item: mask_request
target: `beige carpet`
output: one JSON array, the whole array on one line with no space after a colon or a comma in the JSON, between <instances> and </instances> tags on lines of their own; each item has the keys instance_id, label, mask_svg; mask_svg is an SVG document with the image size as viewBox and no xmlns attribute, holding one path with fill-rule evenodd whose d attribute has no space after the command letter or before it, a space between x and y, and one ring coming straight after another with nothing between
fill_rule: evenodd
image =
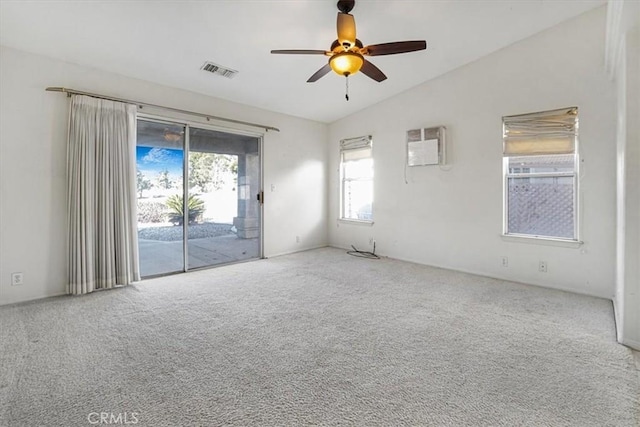
<instances>
[{"instance_id":1,"label":"beige carpet","mask_svg":"<svg viewBox=\"0 0 640 427\"><path fill-rule=\"evenodd\" d=\"M637 426L640 419L638 378L631 351L615 342L612 309L609 301L391 260L370 260L351 257L337 249L324 249L147 281L138 285L79 297L62 297L0 308L0 426L89 426L105 414L106 420L145 426L289 425L436 426Z\"/></svg>"}]
</instances>

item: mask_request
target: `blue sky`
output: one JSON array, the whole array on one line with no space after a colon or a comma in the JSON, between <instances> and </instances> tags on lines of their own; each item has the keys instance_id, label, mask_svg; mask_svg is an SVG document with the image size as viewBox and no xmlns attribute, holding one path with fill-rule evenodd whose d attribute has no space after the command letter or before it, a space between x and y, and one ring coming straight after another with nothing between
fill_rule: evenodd
<instances>
[{"instance_id":1,"label":"blue sky","mask_svg":"<svg viewBox=\"0 0 640 427\"><path fill-rule=\"evenodd\" d=\"M146 175L154 175L164 170L168 170L171 175L182 175L183 159L183 151L180 149L174 149L155 147L144 147L138 146L136 149L136 154L137 168Z\"/></svg>"}]
</instances>

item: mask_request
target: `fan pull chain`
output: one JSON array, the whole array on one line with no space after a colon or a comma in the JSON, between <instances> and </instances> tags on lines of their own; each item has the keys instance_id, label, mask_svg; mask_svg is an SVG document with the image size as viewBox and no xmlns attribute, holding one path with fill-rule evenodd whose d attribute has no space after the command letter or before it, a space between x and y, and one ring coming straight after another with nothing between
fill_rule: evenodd
<instances>
[{"instance_id":1,"label":"fan pull chain","mask_svg":"<svg viewBox=\"0 0 640 427\"><path fill-rule=\"evenodd\" d=\"M344 77L346 77L346 93L345 95L346 101L349 101L349 82L348 78L349 76L348 74Z\"/></svg>"}]
</instances>

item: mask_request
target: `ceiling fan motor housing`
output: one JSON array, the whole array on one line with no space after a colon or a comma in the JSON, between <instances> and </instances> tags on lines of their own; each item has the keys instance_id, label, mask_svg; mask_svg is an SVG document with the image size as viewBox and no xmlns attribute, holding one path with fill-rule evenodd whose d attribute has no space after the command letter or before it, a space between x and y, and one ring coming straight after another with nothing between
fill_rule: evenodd
<instances>
[{"instance_id":1,"label":"ceiling fan motor housing","mask_svg":"<svg viewBox=\"0 0 640 427\"><path fill-rule=\"evenodd\" d=\"M355 5L355 0L341 0L337 2L337 7L340 12L348 14L354 7Z\"/></svg>"}]
</instances>

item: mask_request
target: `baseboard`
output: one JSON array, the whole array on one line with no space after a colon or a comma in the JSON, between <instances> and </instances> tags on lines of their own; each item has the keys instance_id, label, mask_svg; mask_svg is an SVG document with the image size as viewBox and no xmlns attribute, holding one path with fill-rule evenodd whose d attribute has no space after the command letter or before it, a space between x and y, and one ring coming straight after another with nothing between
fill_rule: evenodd
<instances>
[{"instance_id":1,"label":"baseboard","mask_svg":"<svg viewBox=\"0 0 640 427\"><path fill-rule=\"evenodd\" d=\"M536 283L525 282L511 278L505 277L499 277L486 274L477 273L469 272L469 273L483 276L499 280L510 281L510 282L522 284L530 286L534 286L546 289L556 290L581 295L612 301L613 297L609 295L600 294L573 288L561 286L552 286Z\"/></svg>"},{"instance_id":2,"label":"baseboard","mask_svg":"<svg viewBox=\"0 0 640 427\"><path fill-rule=\"evenodd\" d=\"M626 338L624 336L624 329L622 321L620 317L615 297L612 301L614 310L614 317L616 329L616 336L618 343L622 344L635 350L640 352L640 341Z\"/></svg>"},{"instance_id":3,"label":"baseboard","mask_svg":"<svg viewBox=\"0 0 640 427\"><path fill-rule=\"evenodd\" d=\"M628 339L624 339L624 338L618 342L637 351L640 351L640 341Z\"/></svg>"},{"instance_id":4,"label":"baseboard","mask_svg":"<svg viewBox=\"0 0 640 427\"><path fill-rule=\"evenodd\" d=\"M65 292L61 292L63 293L58 293L50 295L33 297L22 300L7 302L0 303L0 307L7 307L15 305L19 305L24 303L28 303L32 302L46 299L59 297L69 295Z\"/></svg>"},{"instance_id":5,"label":"baseboard","mask_svg":"<svg viewBox=\"0 0 640 427\"><path fill-rule=\"evenodd\" d=\"M502 277L489 273L469 270L467 269L444 265L432 264L428 264L414 259L398 257L392 257L384 255L378 253L379 256L391 259L437 268L465 273L493 279L507 281L520 284L567 292L593 297L609 300L613 300L612 296L599 294L561 286L549 286L541 284L527 282L507 277ZM329 246L338 249L351 250L351 247L345 247L330 244Z\"/></svg>"},{"instance_id":6,"label":"baseboard","mask_svg":"<svg viewBox=\"0 0 640 427\"><path fill-rule=\"evenodd\" d=\"M329 247L331 246L327 244L323 244L323 245L314 246L301 248L299 249L289 251L279 252L274 254L266 255L264 257L265 259L270 258L278 257L291 254L309 251L312 250Z\"/></svg>"},{"instance_id":7,"label":"baseboard","mask_svg":"<svg viewBox=\"0 0 640 427\"><path fill-rule=\"evenodd\" d=\"M612 302L614 314L614 321L616 333L616 340L620 343L622 342L623 332L623 327L615 296L613 299L612 297Z\"/></svg>"}]
</instances>

